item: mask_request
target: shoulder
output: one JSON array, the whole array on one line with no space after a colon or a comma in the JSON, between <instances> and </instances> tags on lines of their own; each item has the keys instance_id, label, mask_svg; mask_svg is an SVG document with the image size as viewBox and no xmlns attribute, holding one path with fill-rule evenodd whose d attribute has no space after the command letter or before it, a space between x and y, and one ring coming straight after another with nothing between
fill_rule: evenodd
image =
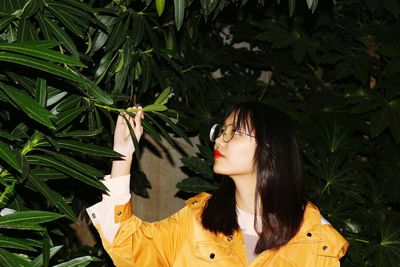
<instances>
[{"instance_id":1,"label":"shoulder","mask_svg":"<svg viewBox=\"0 0 400 267\"><path fill-rule=\"evenodd\" d=\"M208 193L204 192L202 192L193 197L192 197L185 201L187 207L188 207L192 209L196 209L201 206L202 207L207 203L208 199L210 199L212 195Z\"/></svg>"},{"instance_id":2,"label":"shoulder","mask_svg":"<svg viewBox=\"0 0 400 267\"><path fill-rule=\"evenodd\" d=\"M186 205L187 208L193 212L196 216L196 217L200 217L203 209L207 202L211 197L212 195L208 193L204 192L202 192L193 197L192 197L185 201Z\"/></svg>"},{"instance_id":3,"label":"shoulder","mask_svg":"<svg viewBox=\"0 0 400 267\"><path fill-rule=\"evenodd\" d=\"M319 249L319 254L322 255L340 258L344 256L348 248L349 244L347 240L327 221L322 217L319 210L316 206L311 203L308 203L304 213L303 223L301 227L300 232L314 232L317 238L321 240L321 245Z\"/></svg>"}]
</instances>

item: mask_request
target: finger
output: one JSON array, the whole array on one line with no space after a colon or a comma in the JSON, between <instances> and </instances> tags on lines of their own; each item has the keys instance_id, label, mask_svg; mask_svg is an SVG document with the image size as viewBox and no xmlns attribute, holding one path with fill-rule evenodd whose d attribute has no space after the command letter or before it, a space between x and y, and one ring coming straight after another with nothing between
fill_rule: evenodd
<instances>
[{"instance_id":1,"label":"finger","mask_svg":"<svg viewBox=\"0 0 400 267\"><path fill-rule=\"evenodd\" d=\"M120 124L125 124L125 119L123 118L127 116L127 113L123 112L124 113L120 113L117 119L117 125Z\"/></svg>"},{"instance_id":2,"label":"finger","mask_svg":"<svg viewBox=\"0 0 400 267\"><path fill-rule=\"evenodd\" d=\"M143 116L142 106L141 108L139 105L138 109L140 110L136 113L135 118L135 123L137 128L140 129L142 127L141 124L141 120Z\"/></svg>"},{"instance_id":3,"label":"finger","mask_svg":"<svg viewBox=\"0 0 400 267\"><path fill-rule=\"evenodd\" d=\"M144 119L144 114L142 106L138 106L137 108L138 110L137 115L139 115L141 119Z\"/></svg>"}]
</instances>

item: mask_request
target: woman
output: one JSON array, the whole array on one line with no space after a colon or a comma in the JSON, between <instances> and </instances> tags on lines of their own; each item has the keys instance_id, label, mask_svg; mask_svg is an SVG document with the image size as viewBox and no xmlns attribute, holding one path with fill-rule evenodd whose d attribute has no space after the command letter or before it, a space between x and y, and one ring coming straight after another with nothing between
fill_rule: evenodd
<instances>
[{"instance_id":1,"label":"woman","mask_svg":"<svg viewBox=\"0 0 400 267\"><path fill-rule=\"evenodd\" d=\"M132 214L129 187L129 176L134 149L125 120L120 115L118 119L114 137L114 150L125 156L123 160L113 162L111 176L106 177L104 183L109 189L108 195L103 195L103 200L87 210L102 239L103 245L117 266L285 266L327 266L331 267L340 265L339 259L346 253L348 243L320 214L317 208L305 200L299 155L293 125L289 117L281 111L257 102L245 102L233 106L226 117L222 126L215 125L210 132L210 138L214 142L214 173L227 176L219 190L213 195L202 193L186 201L186 207L163 221L152 223L144 222ZM139 111L130 122L138 139L142 136L141 119L144 115Z\"/></svg>"}]
</instances>

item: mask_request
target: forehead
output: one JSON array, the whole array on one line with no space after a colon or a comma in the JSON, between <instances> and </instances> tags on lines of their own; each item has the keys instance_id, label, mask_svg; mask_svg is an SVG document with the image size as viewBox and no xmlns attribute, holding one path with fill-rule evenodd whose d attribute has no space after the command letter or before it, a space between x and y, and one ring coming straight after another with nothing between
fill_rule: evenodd
<instances>
[{"instance_id":1,"label":"forehead","mask_svg":"<svg viewBox=\"0 0 400 267\"><path fill-rule=\"evenodd\" d=\"M253 126L251 120L248 115L249 114L241 114L240 112L236 111L235 111L231 113L226 118L224 122L224 126L226 127L228 125L234 125L235 128L242 131L253 132Z\"/></svg>"},{"instance_id":2,"label":"forehead","mask_svg":"<svg viewBox=\"0 0 400 267\"><path fill-rule=\"evenodd\" d=\"M225 119L224 124L225 126L231 124L235 125L236 123L235 124L236 117L234 112L233 112Z\"/></svg>"}]
</instances>

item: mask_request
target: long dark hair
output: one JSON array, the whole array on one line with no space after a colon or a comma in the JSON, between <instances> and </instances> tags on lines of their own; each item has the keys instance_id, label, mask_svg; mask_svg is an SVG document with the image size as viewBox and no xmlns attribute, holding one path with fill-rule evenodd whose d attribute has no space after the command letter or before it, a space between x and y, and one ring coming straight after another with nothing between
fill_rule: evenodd
<instances>
[{"instance_id":1,"label":"long dark hair","mask_svg":"<svg viewBox=\"0 0 400 267\"><path fill-rule=\"evenodd\" d=\"M257 225L257 215L261 215L262 229L258 229L259 239L255 249L256 255L267 249L277 249L290 241L300 228L302 221L306 202L304 194L304 183L301 171L301 163L293 123L289 116L277 109L262 103L247 101L235 105L228 111L226 118L231 114L235 115L234 122L236 129L254 133L257 143L253 161L257 174L257 181L255 195L255 225ZM202 223L205 228L215 233L222 233L226 235L232 235L234 231L239 230L239 226L237 220L235 194L235 185L231 178L225 178L220 187L209 200L202 213ZM257 214L257 207L261 207L261 214Z\"/></svg>"}]
</instances>

